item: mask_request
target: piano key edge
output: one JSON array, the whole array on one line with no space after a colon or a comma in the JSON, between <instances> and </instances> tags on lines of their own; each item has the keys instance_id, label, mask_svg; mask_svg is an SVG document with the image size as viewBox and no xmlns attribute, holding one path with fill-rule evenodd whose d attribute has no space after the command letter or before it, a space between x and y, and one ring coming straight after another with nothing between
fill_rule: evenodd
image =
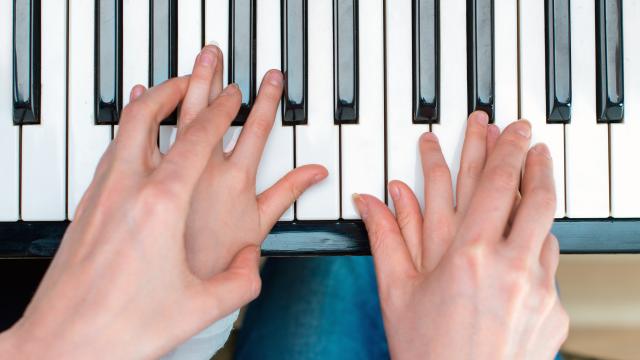
<instances>
[{"instance_id":1,"label":"piano key edge","mask_svg":"<svg viewBox=\"0 0 640 360\"><path fill-rule=\"evenodd\" d=\"M338 255L366 255L370 254L366 231L362 222L357 220L350 221L314 221L280 222L274 227L262 246L262 253L266 256L315 256ZM553 232L559 240L562 253L569 254L626 253L640 253L640 219L558 219L553 226ZM57 249L66 228L70 222L19 222L0 222L0 258L25 258L52 257Z\"/></svg>"}]
</instances>

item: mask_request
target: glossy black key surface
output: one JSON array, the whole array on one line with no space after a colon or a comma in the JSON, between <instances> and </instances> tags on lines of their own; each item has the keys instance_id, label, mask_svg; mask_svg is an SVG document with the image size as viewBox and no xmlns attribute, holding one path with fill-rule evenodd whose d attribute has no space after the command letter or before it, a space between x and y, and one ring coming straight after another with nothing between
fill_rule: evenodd
<instances>
[{"instance_id":1,"label":"glossy black key surface","mask_svg":"<svg viewBox=\"0 0 640 360\"><path fill-rule=\"evenodd\" d=\"M255 43L256 35L255 0L231 0L230 42L231 46L229 61L229 83L237 83L242 93L242 102L238 115L231 125L243 125L245 122L255 99L256 91L255 66L256 60Z\"/></svg>"},{"instance_id":2,"label":"glossy black key surface","mask_svg":"<svg viewBox=\"0 0 640 360\"><path fill-rule=\"evenodd\" d=\"M493 37L494 30L493 11L494 5L492 0L467 0L467 62L468 69L467 73L468 83L468 109L469 113L474 111L481 110L488 114L491 122L493 122L494 114L494 60Z\"/></svg>"},{"instance_id":3,"label":"glossy black key surface","mask_svg":"<svg viewBox=\"0 0 640 360\"><path fill-rule=\"evenodd\" d=\"M155 86L169 79L177 76L177 0L150 0L150 62L149 66L150 72L150 77L149 82L150 86ZM175 125L177 117L175 112L166 119L160 124L165 125Z\"/></svg>"},{"instance_id":4,"label":"glossy black key surface","mask_svg":"<svg viewBox=\"0 0 640 360\"><path fill-rule=\"evenodd\" d=\"M95 100L96 124L105 125L112 125L117 124L122 106L122 0L96 0L95 27Z\"/></svg>"},{"instance_id":5,"label":"glossy black key surface","mask_svg":"<svg viewBox=\"0 0 640 360\"><path fill-rule=\"evenodd\" d=\"M622 0L596 0L596 61L597 65L596 78L596 102L598 122L607 123L615 123L622 122L624 117L624 100L623 67Z\"/></svg>"},{"instance_id":6,"label":"glossy black key surface","mask_svg":"<svg viewBox=\"0 0 640 360\"><path fill-rule=\"evenodd\" d=\"M546 72L547 102L546 106L548 123L570 123L571 117L571 61L570 18L570 0L545 0L546 22Z\"/></svg>"},{"instance_id":7,"label":"glossy black key surface","mask_svg":"<svg viewBox=\"0 0 640 360\"><path fill-rule=\"evenodd\" d=\"M13 0L13 9L13 121L15 125L40 124L40 55L41 51L40 42L40 18L41 14L40 0ZM3 49L4 52L10 49Z\"/></svg>"},{"instance_id":8,"label":"glossy black key surface","mask_svg":"<svg viewBox=\"0 0 640 360\"><path fill-rule=\"evenodd\" d=\"M438 16L439 0L413 0L413 106L413 123L425 124L430 123L438 123L439 63L438 59L439 47L439 27Z\"/></svg>"},{"instance_id":9,"label":"glossy black key surface","mask_svg":"<svg viewBox=\"0 0 640 360\"><path fill-rule=\"evenodd\" d=\"M334 118L335 124L345 124L358 122L358 22L358 0L334 0Z\"/></svg>"},{"instance_id":10,"label":"glossy black key surface","mask_svg":"<svg viewBox=\"0 0 640 360\"><path fill-rule=\"evenodd\" d=\"M282 0L282 16L283 24L282 28L283 40L283 60L282 62L284 79L283 108L283 125L298 125L307 123L307 26L307 0Z\"/></svg>"}]
</instances>

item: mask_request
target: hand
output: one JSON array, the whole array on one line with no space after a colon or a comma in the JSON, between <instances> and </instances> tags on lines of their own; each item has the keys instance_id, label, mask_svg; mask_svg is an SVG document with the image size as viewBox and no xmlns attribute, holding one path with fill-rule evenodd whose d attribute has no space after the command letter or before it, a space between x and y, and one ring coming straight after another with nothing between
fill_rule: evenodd
<instances>
[{"instance_id":1,"label":"hand","mask_svg":"<svg viewBox=\"0 0 640 360\"><path fill-rule=\"evenodd\" d=\"M568 317L558 299L555 286L555 274L559 257L559 248L556 238L550 232L556 205L551 160L548 149L541 143L528 151L531 131L528 122L520 121L508 126L501 136L494 125L487 126L487 117L482 112L470 115L463 148L456 194L457 204L455 208L450 174L435 134L427 133L421 138L420 145L425 182L425 208L423 216L416 197L404 183L393 181L389 187L396 211L395 218L383 203L368 195L355 196L355 201L368 230L377 276L384 322L392 357L399 359L433 358L486 359L527 359L552 358L566 337L568 329ZM518 202L520 178L523 162L522 198Z\"/></svg>"},{"instance_id":2,"label":"hand","mask_svg":"<svg viewBox=\"0 0 640 360\"><path fill-rule=\"evenodd\" d=\"M187 256L190 266L197 275L206 278L225 269L239 250L249 245L260 245L279 218L306 189L326 177L328 172L322 167L317 165L302 166L291 171L270 188L256 196L256 176L259 163L276 115L283 88L282 73L273 69L266 74L259 91L251 112L234 149L231 153L223 153L222 142L216 145L195 189L187 224ZM195 63L189 86L189 90L182 105L178 125L178 137L189 123L222 92L223 55L217 47L209 45L202 50L213 56L213 64ZM225 109L229 117L236 117L241 101L240 91L230 95L229 107Z\"/></svg>"},{"instance_id":3,"label":"hand","mask_svg":"<svg viewBox=\"0 0 640 360\"><path fill-rule=\"evenodd\" d=\"M211 103L181 125L181 130L174 145L165 157L160 154L157 145L159 123L174 110L192 85L188 78L173 79L142 94L142 87L133 88L131 103L123 110L118 134L100 161L94 178L78 207L75 219L66 232L59 250L22 319L12 329L0 335L0 353L15 358L150 358L160 356L207 326L257 297L260 286L258 271L259 249L253 245L233 254L234 258L224 272L212 277L203 278L194 274L187 262L185 236L187 217L198 182L236 112L240 96L237 87L231 85ZM201 55L200 63L207 62Z\"/></svg>"}]
</instances>

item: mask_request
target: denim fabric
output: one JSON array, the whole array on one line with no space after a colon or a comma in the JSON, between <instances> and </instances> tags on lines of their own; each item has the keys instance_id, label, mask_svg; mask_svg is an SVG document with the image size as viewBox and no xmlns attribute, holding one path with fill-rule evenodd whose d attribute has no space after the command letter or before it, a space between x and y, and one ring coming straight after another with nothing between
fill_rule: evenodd
<instances>
[{"instance_id":1,"label":"denim fabric","mask_svg":"<svg viewBox=\"0 0 640 360\"><path fill-rule=\"evenodd\" d=\"M267 261L262 271L263 287L261 295L249 307L237 342L235 358L241 360L253 359L270 360L294 360L388 359L389 355L383 327L372 260L370 257L319 257L315 258L272 258ZM555 360L563 360L559 353Z\"/></svg>"},{"instance_id":2,"label":"denim fabric","mask_svg":"<svg viewBox=\"0 0 640 360\"><path fill-rule=\"evenodd\" d=\"M286 360L291 359L301 360L384 359L389 358L380 309L372 260L370 257L317 257L313 258L272 258L267 261L262 271L263 287L261 295L249 306L236 347L236 359Z\"/></svg>"}]
</instances>

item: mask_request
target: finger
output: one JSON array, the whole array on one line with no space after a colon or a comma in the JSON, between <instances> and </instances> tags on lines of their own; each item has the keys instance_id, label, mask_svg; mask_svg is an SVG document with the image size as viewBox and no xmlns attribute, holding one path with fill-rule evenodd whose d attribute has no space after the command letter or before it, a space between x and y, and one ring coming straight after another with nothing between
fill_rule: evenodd
<instances>
[{"instance_id":1,"label":"finger","mask_svg":"<svg viewBox=\"0 0 640 360\"><path fill-rule=\"evenodd\" d=\"M305 165L292 170L276 183L257 197L258 205L260 212L260 223L264 234L268 233L276 222L301 194L313 185L327 177L328 173L326 169L319 165Z\"/></svg>"},{"instance_id":2,"label":"finger","mask_svg":"<svg viewBox=\"0 0 640 360\"><path fill-rule=\"evenodd\" d=\"M171 79L159 85L145 91L134 101L130 103L123 109L119 123L120 127L115 140L118 145L116 155L120 159L122 164L134 162L138 164L142 161L147 162L147 156L157 149L157 136L159 128L159 123L172 113L185 94L188 84L188 79L182 77Z\"/></svg>"},{"instance_id":3,"label":"finger","mask_svg":"<svg viewBox=\"0 0 640 360\"><path fill-rule=\"evenodd\" d=\"M196 59L190 79L188 90L181 107L178 128L181 129L188 125L202 110L208 106L215 70L217 65L219 49L215 46L211 45L206 45L200 52Z\"/></svg>"},{"instance_id":4,"label":"finger","mask_svg":"<svg viewBox=\"0 0 640 360\"><path fill-rule=\"evenodd\" d=\"M423 219L419 203L412 190L407 185L400 181L392 181L389 185L389 191L391 195L396 213L395 217L403 237L414 263L419 270L422 266L422 231Z\"/></svg>"},{"instance_id":5,"label":"finger","mask_svg":"<svg viewBox=\"0 0 640 360\"><path fill-rule=\"evenodd\" d=\"M401 232L392 213L384 203L372 196L354 194L354 202L367 229L371 251L374 261L378 283L382 290L388 287L402 283L407 277L415 274L417 270L402 236Z\"/></svg>"},{"instance_id":6,"label":"finger","mask_svg":"<svg viewBox=\"0 0 640 360\"><path fill-rule=\"evenodd\" d=\"M146 88L142 85L138 84L133 87L130 93L130 101L128 102L132 102L134 101L145 92Z\"/></svg>"},{"instance_id":7,"label":"finger","mask_svg":"<svg viewBox=\"0 0 640 360\"><path fill-rule=\"evenodd\" d=\"M556 207L555 189L554 185L552 163L548 148L543 144L537 144L528 153L526 161L522 187L522 199L513 223L510 235L507 241L532 259L538 259L543 242L547 237L553 223Z\"/></svg>"},{"instance_id":8,"label":"finger","mask_svg":"<svg viewBox=\"0 0 640 360\"><path fill-rule=\"evenodd\" d=\"M256 172L266 143L274 122L277 109L282 93L283 82L282 74L276 70L270 70L265 76L261 85L258 95L231 156L231 159L237 163L242 165L253 172Z\"/></svg>"},{"instance_id":9,"label":"finger","mask_svg":"<svg viewBox=\"0 0 640 360\"><path fill-rule=\"evenodd\" d=\"M422 251L423 259L422 263L424 267L431 268L450 245L448 242L449 236L440 236L441 232L447 230L454 216L453 202L452 183L450 172L441 150L437 137L432 133L424 133L420 140L420 148L424 179L425 208L424 215L424 231Z\"/></svg>"},{"instance_id":10,"label":"finger","mask_svg":"<svg viewBox=\"0 0 640 360\"><path fill-rule=\"evenodd\" d=\"M554 281L559 262L560 254L559 244L557 238L553 234L549 234L545 240L543 244L540 256L540 264L547 274L548 274L549 280Z\"/></svg>"},{"instance_id":11,"label":"finger","mask_svg":"<svg viewBox=\"0 0 640 360\"><path fill-rule=\"evenodd\" d=\"M196 288L192 298L194 302L192 308L197 317L202 317L203 324L207 325L229 314L245 305L257 297L260 291L261 283L259 272L260 248L255 246L248 246L239 252L225 271L203 282L201 286Z\"/></svg>"},{"instance_id":12,"label":"finger","mask_svg":"<svg viewBox=\"0 0 640 360\"><path fill-rule=\"evenodd\" d=\"M508 126L500 137L491 156L487 160L477 191L472 199L459 232L466 236L458 238L463 242L501 241L504 230L514 203L515 195L518 190L522 165L528 148L531 135L530 123L523 121L518 121Z\"/></svg>"},{"instance_id":13,"label":"finger","mask_svg":"<svg viewBox=\"0 0 640 360\"><path fill-rule=\"evenodd\" d=\"M191 194L209 159L214 146L221 141L223 135L235 117L239 109L241 100L240 90L237 85L233 84L228 86L214 102L208 107L178 135L174 144L162 161L155 174L155 180L172 189L165 189L180 197L186 202L190 200Z\"/></svg>"},{"instance_id":14,"label":"finger","mask_svg":"<svg viewBox=\"0 0 640 360\"><path fill-rule=\"evenodd\" d=\"M471 198L475 191L478 182L485 164L488 134L487 130L488 126L488 115L483 111L476 111L469 116L461 157L459 174L457 182L456 211L463 214L465 213Z\"/></svg>"},{"instance_id":15,"label":"finger","mask_svg":"<svg viewBox=\"0 0 640 360\"><path fill-rule=\"evenodd\" d=\"M493 151L500 135L500 130L498 126L494 124L490 124L488 127L487 132L487 136L486 145L487 143L486 157L488 158Z\"/></svg>"},{"instance_id":16,"label":"finger","mask_svg":"<svg viewBox=\"0 0 640 360\"><path fill-rule=\"evenodd\" d=\"M210 92L208 101L209 103L213 102L222 91L223 90L224 68L224 54L219 50L219 46L215 43L210 44L218 47L217 60Z\"/></svg>"}]
</instances>

